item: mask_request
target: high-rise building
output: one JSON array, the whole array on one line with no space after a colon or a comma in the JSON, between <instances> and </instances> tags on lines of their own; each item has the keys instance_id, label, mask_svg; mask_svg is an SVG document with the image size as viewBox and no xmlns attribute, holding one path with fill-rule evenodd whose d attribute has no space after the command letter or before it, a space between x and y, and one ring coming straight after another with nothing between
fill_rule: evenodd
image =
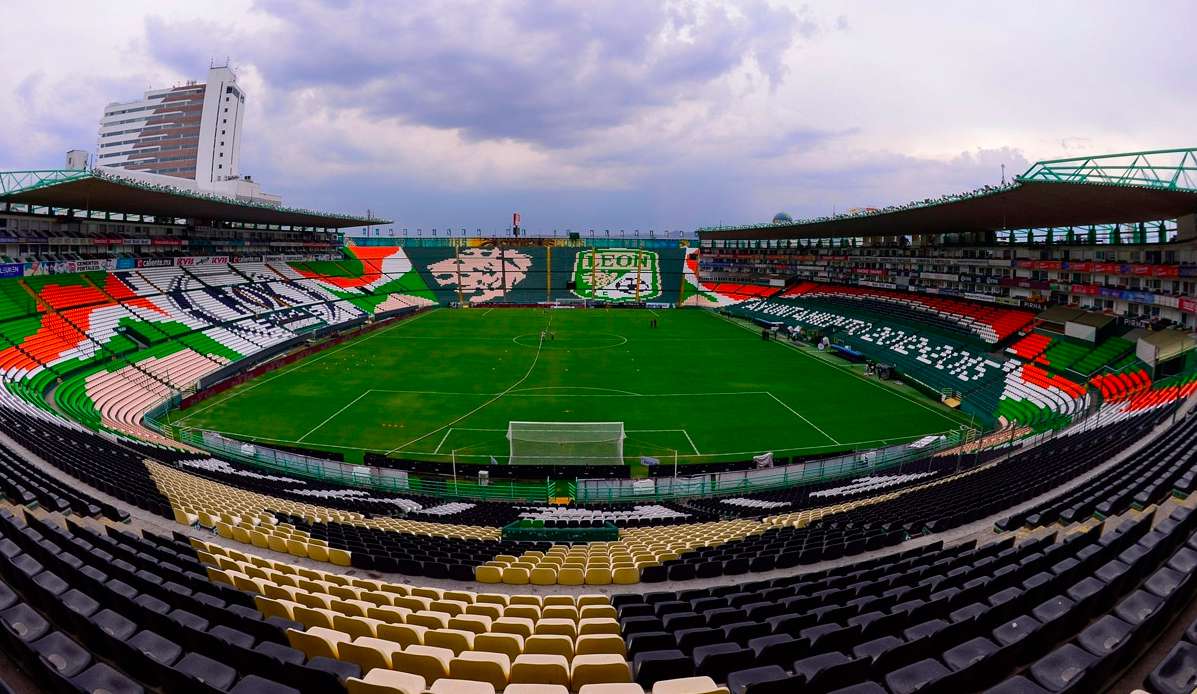
<instances>
[{"instance_id":1,"label":"high-rise building","mask_svg":"<svg viewBox=\"0 0 1197 694\"><path fill-rule=\"evenodd\" d=\"M210 67L206 83L189 82L181 86L147 91L141 100L108 104L100 121L99 136L94 163L97 167L119 170L122 174L154 182L173 181L172 185L194 190L235 196L240 198L277 202L277 196L262 193L258 185L240 173L239 159L245 97L233 71L228 66Z\"/></svg>"},{"instance_id":2,"label":"high-rise building","mask_svg":"<svg viewBox=\"0 0 1197 694\"><path fill-rule=\"evenodd\" d=\"M141 100L108 104L100 121L99 138L95 162L100 166L191 179L201 184L234 179L239 175L239 149L245 98L232 70L227 67L210 68L206 83L189 83L171 88L147 91Z\"/></svg>"}]
</instances>

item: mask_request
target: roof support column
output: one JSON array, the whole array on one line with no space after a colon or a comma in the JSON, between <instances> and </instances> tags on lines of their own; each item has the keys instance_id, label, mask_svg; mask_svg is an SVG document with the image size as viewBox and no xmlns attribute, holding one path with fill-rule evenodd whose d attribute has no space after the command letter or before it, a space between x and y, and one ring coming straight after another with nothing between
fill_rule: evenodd
<instances>
[{"instance_id":1,"label":"roof support column","mask_svg":"<svg viewBox=\"0 0 1197 694\"><path fill-rule=\"evenodd\" d=\"M1197 240L1197 212L1178 218L1177 223L1177 241L1192 241Z\"/></svg>"}]
</instances>

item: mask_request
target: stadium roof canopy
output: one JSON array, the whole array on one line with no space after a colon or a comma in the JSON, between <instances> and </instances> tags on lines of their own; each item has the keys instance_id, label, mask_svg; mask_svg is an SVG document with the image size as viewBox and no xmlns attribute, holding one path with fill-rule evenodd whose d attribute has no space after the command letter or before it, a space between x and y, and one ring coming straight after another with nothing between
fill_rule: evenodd
<instances>
[{"instance_id":1,"label":"stadium roof canopy","mask_svg":"<svg viewBox=\"0 0 1197 694\"><path fill-rule=\"evenodd\" d=\"M136 214L174 218L193 218L250 224L296 227L345 228L391 223L389 220L284 207L223 196L194 192L179 188L155 185L98 171L58 170L0 172L0 202L102 212Z\"/></svg>"},{"instance_id":2,"label":"stadium roof canopy","mask_svg":"<svg viewBox=\"0 0 1197 694\"><path fill-rule=\"evenodd\" d=\"M777 224L701 228L697 232L702 239L827 238L979 232L1125 223L1177 218L1197 212L1197 149L1177 149L1054 160L1038 162L1008 185L987 187L973 192L860 213Z\"/></svg>"}]
</instances>

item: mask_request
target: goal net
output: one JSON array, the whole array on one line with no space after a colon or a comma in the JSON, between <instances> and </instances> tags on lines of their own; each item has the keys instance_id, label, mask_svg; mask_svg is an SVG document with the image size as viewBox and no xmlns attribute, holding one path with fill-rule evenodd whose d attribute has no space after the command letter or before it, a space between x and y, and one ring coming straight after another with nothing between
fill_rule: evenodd
<instances>
[{"instance_id":1,"label":"goal net","mask_svg":"<svg viewBox=\"0 0 1197 694\"><path fill-rule=\"evenodd\" d=\"M510 446L509 464L561 464L566 465L603 464L622 465L625 434L623 422L545 422L511 421L507 433Z\"/></svg>"}]
</instances>

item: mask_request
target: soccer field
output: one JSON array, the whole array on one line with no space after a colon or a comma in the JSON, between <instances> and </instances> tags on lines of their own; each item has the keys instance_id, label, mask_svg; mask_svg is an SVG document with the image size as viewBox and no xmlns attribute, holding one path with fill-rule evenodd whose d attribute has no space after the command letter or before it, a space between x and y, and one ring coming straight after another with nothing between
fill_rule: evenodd
<instances>
[{"instance_id":1,"label":"soccer field","mask_svg":"<svg viewBox=\"0 0 1197 694\"><path fill-rule=\"evenodd\" d=\"M704 310L514 309L438 309L416 315L236 387L170 416L175 425L214 430L243 439L343 452L351 462L368 450L405 458L467 462L506 461L510 449L506 436L509 421L624 422L624 455L631 462L643 454L681 463L741 460L768 450L780 456L820 454L907 441L960 426L963 417L910 390L863 378L858 370L778 341L761 341L759 331ZM553 339L540 342L543 328L552 332Z\"/></svg>"}]
</instances>

